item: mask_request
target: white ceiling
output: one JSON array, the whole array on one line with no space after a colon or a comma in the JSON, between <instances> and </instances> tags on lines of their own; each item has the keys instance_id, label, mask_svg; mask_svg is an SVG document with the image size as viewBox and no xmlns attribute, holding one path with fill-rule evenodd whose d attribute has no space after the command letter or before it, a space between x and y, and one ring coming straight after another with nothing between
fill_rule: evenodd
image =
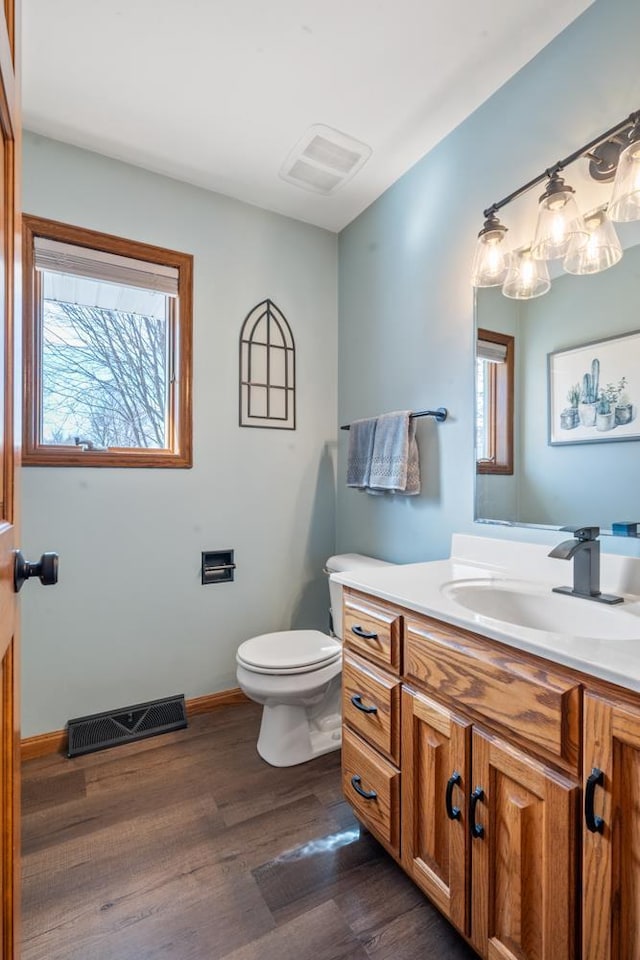
<instances>
[{"instance_id":1,"label":"white ceiling","mask_svg":"<svg viewBox=\"0 0 640 960\"><path fill-rule=\"evenodd\" d=\"M421 0L144 0L23 0L23 107L25 128L333 230L339 231L521 67L593 1L589 0L462 0L438 3ZM324 123L371 145L374 154L361 171L332 197L322 197L282 181L277 172L293 146L313 123Z\"/></svg>"}]
</instances>

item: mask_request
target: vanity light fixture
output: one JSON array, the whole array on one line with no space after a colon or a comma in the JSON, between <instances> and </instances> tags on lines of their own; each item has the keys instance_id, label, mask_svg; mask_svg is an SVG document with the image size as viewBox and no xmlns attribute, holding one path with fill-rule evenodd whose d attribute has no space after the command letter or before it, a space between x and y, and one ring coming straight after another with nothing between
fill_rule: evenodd
<instances>
[{"instance_id":1,"label":"vanity light fixture","mask_svg":"<svg viewBox=\"0 0 640 960\"><path fill-rule=\"evenodd\" d=\"M611 221L640 220L640 109L555 164L484 211L484 225L478 236L472 269L472 282L475 287L497 286L504 280L502 288L504 295L521 300L539 296L551 288L546 260L561 259L566 272L580 275L598 272L616 264L622 256L622 249ZM508 256L505 239L508 228L497 219L499 210L547 180L544 192L540 198L537 224L532 244ZM578 208L573 188L567 184L561 174L568 166L582 158L590 159L589 172L593 179L604 183L615 178L612 197L606 214L602 211L589 215L586 223Z\"/></svg>"},{"instance_id":2,"label":"vanity light fixture","mask_svg":"<svg viewBox=\"0 0 640 960\"><path fill-rule=\"evenodd\" d=\"M508 254L505 239L508 228L501 223L494 212L489 212L482 229L479 233L472 268L472 282L475 287L490 287L502 284L507 273L508 261Z\"/></svg>"},{"instance_id":3,"label":"vanity light fixture","mask_svg":"<svg viewBox=\"0 0 640 960\"><path fill-rule=\"evenodd\" d=\"M584 244L588 238L588 233L576 203L574 189L564 182L558 171L554 171L550 177L545 191L540 198L537 223L532 249L532 255L537 260L552 260L562 258L567 254L570 243Z\"/></svg>"},{"instance_id":4,"label":"vanity light fixture","mask_svg":"<svg viewBox=\"0 0 640 960\"><path fill-rule=\"evenodd\" d=\"M502 291L505 296L512 299L531 299L542 295L548 291L551 284L546 261L534 258L530 247L515 251L511 255L509 269L503 285Z\"/></svg>"},{"instance_id":5,"label":"vanity light fixture","mask_svg":"<svg viewBox=\"0 0 640 960\"><path fill-rule=\"evenodd\" d=\"M636 117L635 122L628 135L628 145L622 152L619 158L609 210L609 218L615 221L624 222L640 219L640 117Z\"/></svg>"},{"instance_id":6,"label":"vanity light fixture","mask_svg":"<svg viewBox=\"0 0 640 960\"><path fill-rule=\"evenodd\" d=\"M585 217L585 225L588 232L588 237L586 243L580 238L571 242L566 256L563 262L563 267L566 272L576 275L588 275L603 271L616 264L622 257L623 253L620 241L613 225L607 215L606 209L599 209Z\"/></svg>"}]
</instances>

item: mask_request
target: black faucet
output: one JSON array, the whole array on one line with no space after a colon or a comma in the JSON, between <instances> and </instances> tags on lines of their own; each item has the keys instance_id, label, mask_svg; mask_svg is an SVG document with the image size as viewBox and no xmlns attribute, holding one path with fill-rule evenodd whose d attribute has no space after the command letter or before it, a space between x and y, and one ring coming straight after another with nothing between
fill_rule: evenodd
<instances>
[{"instance_id":1,"label":"black faucet","mask_svg":"<svg viewBox=\"0 0 640 960\"><path fill-rule=\"evenodd\" d=\"M574 559L573 578L573 588L564 586L551 588L554 592L614 605L623 601L623 597L602 593L600 589L600 543L598 539L600 532L599 527L581 526L583 527L563 527L562 530L573 533L575 538L561 542L549 553L550 557L565 559Z\"/></svg>"}]
</instances>

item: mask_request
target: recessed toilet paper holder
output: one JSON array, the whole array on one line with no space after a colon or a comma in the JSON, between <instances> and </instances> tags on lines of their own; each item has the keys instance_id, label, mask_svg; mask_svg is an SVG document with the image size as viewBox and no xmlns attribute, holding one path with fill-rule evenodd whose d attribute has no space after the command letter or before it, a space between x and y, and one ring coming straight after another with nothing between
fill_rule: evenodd
<instances>
[{"instance_id":1,"label":"recessed toilet paper holder","mask_svg":"<svg viewBox=\"0 0 640 960\"><path fill-rule=\"evenodd\" d=\"M233 550L220 550L218 551L208 551L202 552L201 581L203 585L215 583L230 582L234 580L234 572L236 568Z\"/></svg>"}]
</instances>

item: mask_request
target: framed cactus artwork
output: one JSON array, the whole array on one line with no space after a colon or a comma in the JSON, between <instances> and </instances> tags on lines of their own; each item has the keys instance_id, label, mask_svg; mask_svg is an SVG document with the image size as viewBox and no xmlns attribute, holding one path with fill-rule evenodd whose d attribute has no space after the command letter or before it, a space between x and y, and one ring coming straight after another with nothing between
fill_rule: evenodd
<instances>
[{"instance_id":1,"label":"framed cactus artwork","mask_svg":"<svg viewBox=\"0 0 640 960\"><path fill-rule=\"evenodd\" d=\"M640 440L640 330L630 333L590 342L548 354L548 392L549 444L554 445L614 441Z\"/></svg>"}]
</instances>

